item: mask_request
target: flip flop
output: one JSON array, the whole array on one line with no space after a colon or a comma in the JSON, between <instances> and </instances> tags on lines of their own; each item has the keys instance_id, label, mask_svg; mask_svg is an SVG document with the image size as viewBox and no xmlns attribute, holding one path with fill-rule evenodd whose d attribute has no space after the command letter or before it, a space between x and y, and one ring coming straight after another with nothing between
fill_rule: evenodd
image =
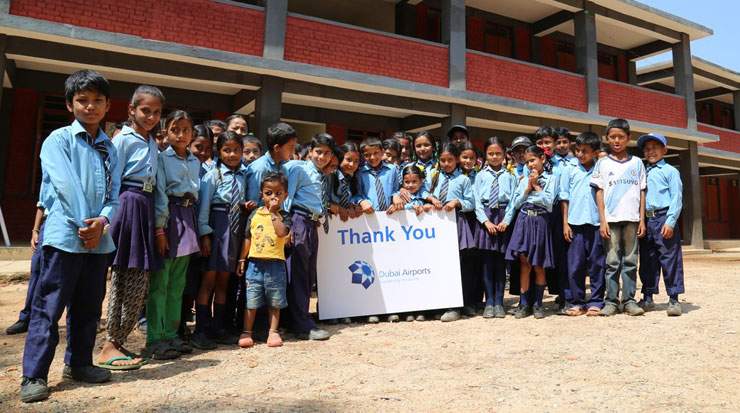
<instances>
[{"instance_id":1,"label":"flip flop","mask_svg":"<svg viewBox=\"0 0 740 413\"><path fill-rule=\"evenodd\" d=\"M589 307L586 313L586 316L591 317L596 317L601 315L601 310L597 307Z\"/></svg>"},{"instance_id":2,"label":"flip flop","mask_svg":"<svg viewBox=\"0 0 740 413\"><path fill-rule=\"evenodd\" d=\"M102 363L97 363L96 366L110 370L120 371L131 370L136 370L141 368L146 363L142 362L136 364L122 365L114 365L113 363L116 361L131 361L134 359L129 356L116 356L109 359Z\"/></svg>"}]
</instances>

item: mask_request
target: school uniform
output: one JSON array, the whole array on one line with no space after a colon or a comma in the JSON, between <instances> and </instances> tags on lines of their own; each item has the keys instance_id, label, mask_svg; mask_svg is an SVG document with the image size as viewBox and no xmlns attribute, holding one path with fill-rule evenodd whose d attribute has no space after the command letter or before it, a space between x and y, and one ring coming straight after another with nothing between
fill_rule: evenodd
<instances>
[{"instance_id":1,"label":"school uniform","mask_svg":"<svg viewBox=\"0 0 740 413\"><path fill-rule=\"evenodd\" d=\"M159 153L155 197L155 228L164 228L169 248L164 259L163 268L151 274L147 307L147 345L162 340L175 339L180 319L182 296L186 281L188 265L192 254L199 252L196 215L194 206L197 200L200 182L199 177L200 163L196 157L188 152L184 158L179 156L171 146Z\"/></svg>"},{"instance_id":2,"label":"school uniform","mask_svg":"<svg viewBox=\"0 0 740 413\"><path fill-rule=\"evenodd\" d=\"M261 207L263 204L261 193L261 184L263 179L267 174L280 172L282 165L286 162L276 162L272 157L271 153L269 151L248 165L246 172L246 177L247 185L246 200L255 202Z\"/></svg>"},{"instance_id":3,"label":"school uniform","mask_svg":"<svg viewBox=\"0 0 740 413\"><path fill-rule=\"evenodd\" d=\"M73 367L92 366L92 353L106 287L106 277L109 255L116 248L109 233L103 234L97 247L91 250L86 249L78 235L79 228L86 227L85 219L101 217L111 221L119 205L118 194L121 182L114 172L119 164L116 149L104 132L99 130L96 137L91 137L77 120L70 125L56 130L45 140L40 154L42 168L47 174L57 200L50 206L45 224L41 256L41 271L33 298L29 327L23 355L23 373L25 377L46 379L59 338L58 321L63 311L67 308L67 346L64 363Z\"/></svg>"},{"instance_id":4,"label":"school uniform","mask_svg":"<svg viewBox=\"0 0 740 413\"><path fill-rule=\"evenodd\" d=\"M572 241L566 247L569 293L566 297L567 305L571 307L589 307L602 308L604 304L604 282L605 254L603 242L599 232L599 212L590 183L594 168L594 164L590 169L586 169L582 164L578 163L563 169L561 175L559 196L561 200L568 202L568 222L573 234ZM590 283L591 295L589 300L585 301L585 283L587 273Z\"/></svg>"},{"instance_id":5,"label":"school uniform","mask_svg":"<svg viewBox=\"0 0 740 413\"><path fill-rule=\"evenodd\" d=\"M461 205L456 208L456 213L458 236L458 246L461 253L461 274L463 290L463 301L466 306L471 306L475 304L476 296L475 289L477 276L476 272L465 266L465 250L471 250L476 247L473 233L465 218L464 213L474 211L474 199L470 179L458 169L449 174L440 170L434 170L426 177L426 185L430 190L430 194L440 201L443 205L453 200L458 200Z\"/></svg>"},{"instance_id":6,"label":"school uniform","mask_svg":"<svg viewBox=\"0 0 740 413\"><path fill-rule=\"evenodd\" d=\"M137 322L144 306L148 290L149 274L161 268L161 259L154 250L154 190L157 168L158 147L154 138L141 136L130 127L125 126L113 142L120 160L116 174L122 183L119 197L120 207L111 224L110 231L117 248L112 261L111 290L108 305L107 326L106 333L109 341L123 344Z\"/></svg>"},{"instance_id":7,"label":"school uniform","mask_svg":"<svg viewBox=\"0 0 740 413\"><path fill-rule=\"evenodd\" d=\"M326 219L328 200L324 175L312 161L289 161L283 165L282 170L288 179L288 196L283 206L283 210L287 211L291 217L292 243L286 262L288 275L287 298L288 302L287 313L287 320L292 330L297 333L307 333L316 328L315 321L310 317L309 308L312 280L316 280L318 245L318 236L317 227L321 225L321 221Z\"/></svg>"},{"instance_id":8,"label":"school uniform","mask_svg":"<svg viewBox=\"0 0 740 413\"><path fill-rule=\"evenodd\" d=\"M482 276L485 292L486 305L503 305L503 299L506 276L506 263L504 257L511 231L490 235L483 225L487 220L497 225L503 221L506 208L512 197L517 185L517 178L504 167L495 172L490 166L486 166L477 174L473 189L475 204L475 215L480 227L476 237L476 248L482 252Z\"/></svg>"},{"instance_id":9,"label":"school uniform","mask_svg":"<svg viewBox=\"0 0 740 413\"><path fill-rule=\"evenodd\" d=\"M385 211L392 203L392 194L396 192L400 187L400 179L398 171L395 165L383 162L377 168L373 168L366 164L360 167L357 172L358 188L358 193L352 197L352 202L358 204L364 200L369 201L375 211Z\"/></svg>"},{"instance_id":10,"label":"school uniform","mask_svg":"<svg viewBox=\"0 0 740 413\"><path fill-rule=\"evenodd\" d=\"M338 170L329 177L329 189L330 187L329 199L330 203L336 204L345 209L350 207L353 205L352 198L356 195L353 190L353 184L352 186L353 177L345 175L341 170Z\"/></svg>"},{"instance_id":11,"label":"school uniform","mask_svg":"<svg viewBox=\"0 0 740 413\"><path fill-rule=\"evenodd\" d=\"M553 256L555 260L554 268L547 270L546 275L548 279L548 285L556 287L550 290L550 294L559 294L563 304L569 300L570 295L568 275L567 252L567 248L563 233L563 222L562 209L559 194L556 194L551 217L551 229L553 240ZM567 168L578 163L576 159L570 155L563 156L556 153L550 158L552 169L552 174L559 180L562 173Z\"/></svg>"},{"instance_id":12,"label":"school uniform","mask_svg":"<svg viewBox=\"0 0 740 413\"><path fill-rule=\"evenodd\" d=\"M678 221L682 208L682 184L679 172L662 159L655 164L647 166L646 220L647 235L640 240L640 262L639 273L642 284L642 294L658 294L660 274L662 270L665 285L668 295L673 298L685 292L680 230L678 226ZM664 224L674 229L674 234L672 238L666 240L661 234Z\"/></svg>"}]
</instances>

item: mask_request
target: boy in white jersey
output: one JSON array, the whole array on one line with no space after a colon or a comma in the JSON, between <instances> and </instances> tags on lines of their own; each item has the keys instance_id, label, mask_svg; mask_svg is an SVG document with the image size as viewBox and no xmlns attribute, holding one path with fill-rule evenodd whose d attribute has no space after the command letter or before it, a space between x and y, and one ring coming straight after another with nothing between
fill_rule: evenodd
<instances>
[{"instance_id":1,"label":"boy in white jersey","mask_svg":"<svg viewBox=\"0 0 740 413\"><path fill-rule=\"evenodd\" d=\"M611 154L599 160L595 167L591 180L591 186L596 189L596 197L600 218L600 234L605 241L607 250L605 278L606 282L606 302L600 314L610 316L619 312L620 266L622 286L621 304L625 313L635 316L644 314L644 310L635 302L638 250L637 238L643 237L646 231L644 218L646 190L646 174L644 166L639 158L631 156L626 150L630 137L629 123L623 119L615 119L608 122L606 134Z\"/></svg>"}]
</instances>

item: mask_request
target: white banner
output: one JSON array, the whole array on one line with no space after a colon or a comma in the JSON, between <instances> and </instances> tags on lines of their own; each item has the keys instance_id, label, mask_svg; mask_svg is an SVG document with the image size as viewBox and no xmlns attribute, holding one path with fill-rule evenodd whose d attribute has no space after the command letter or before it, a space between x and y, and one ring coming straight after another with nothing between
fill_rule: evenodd
<instances>
[{"instance_id":1,"label":"white banner","mask_svg":"<svg viewBox=\"0 0 740 413\"><path fill-rule=\"evenodd\" d=\"M417 217L413 211L400 211L390 215L381 212L342 222L336 215L330 221L330 229L327 235L319 226L318 279L319 315L321 320L358 316L388 314L459 307L463 305L455 212L433 212L423 214Z\"/></svg>"}]
</instances>

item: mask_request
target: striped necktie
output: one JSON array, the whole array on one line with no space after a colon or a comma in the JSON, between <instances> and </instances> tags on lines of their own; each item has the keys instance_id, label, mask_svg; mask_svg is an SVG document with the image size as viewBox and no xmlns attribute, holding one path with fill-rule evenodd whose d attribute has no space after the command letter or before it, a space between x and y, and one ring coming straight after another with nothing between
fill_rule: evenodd
<instances>
[{"instance_id":1,"label":"striped necktie","mask_svg":"<svg viewBox=\"0 0 740 413\"><path fill-rule=\"evenodd\" d=\"M105 171L106 183L106 192L105 199L107 202L110 198L112 187L112 178L110 161L110 157L104 140L96 143L96 139L88 134L86 132L85 137L88 144L99 153L102 158L104 166Z\"/></svg>"},{"instance_id":2,"label":"striped necktie","mask_svg":"<svg viewBox=\"0 0 740 413\"><path fill-rule=\"evenodd\" d=\"M229 222L229 227L232 234L238 234L239 230L241 218L241 209L240 205L242 198L242 192L241 187L238 182L238 177L235 171L231 173L233 178L230 191L231 199L230 199Z\"/></svg>"},{"instance_id":3,"label":"striped necktie","mask_svg":"<svg viewBox=\"0 0 740 413\"><path fill-rule=\"evenodd\" d=\"M327 233L329 232L329 226L328 222L329 218L328 210L329 204L329 196L328 198L329 190L329 180L327 175L322 175L321 180L321 188L322 210L323 220L322 224L324 232Z\"/></svg>"},{"instance_id":4,"label":"striped necktie","mask_svg":"<svg viewBox=\"0 0 740 413\"><path fill-rule=\"evenodd\" d=\"M449 182L450 178L448 174L444 173L440 174L443 176L444 180L441 185L439 196L439 199L442 204L446 203L447 199L448 192L449 186Z\"/></svg>"},{"instance_id":5,"label":"striped necktie","mask_svg":"<svg viewBox=\"0 0 740 413\"><path fill-rule=\"evenodd\" d=\"M374 181L377 199L378 199L378 211L384 211L388 209L388 205L382 183L379 177L380 170L371 169L370 172L374 177Z\"/></svg>"},{"instance_id":6,"label":"striped necktie","mask_svg":"<svg viewBox=\"0 0 740 413\"><path fill-rule=\"evenodd\" d=\"M498 207L499 201L499 187L498 178L501 171L498 172L491 170L491 175L492 173L493 178L490 195L489 200L489 207L494 208Z\"/></svg>"},{"instance_id":7,"label":"striped necktie","mask_svg":"<svg viewBox=\"0 0 740 413\"><path fill-rule=\"evenodd\" d=\"M350 207L350 197L351 199L350 187L346 177L342 177L339 181L340 198L339 203L341 207L346 209Z\"/></svg>"}]
</instances>

